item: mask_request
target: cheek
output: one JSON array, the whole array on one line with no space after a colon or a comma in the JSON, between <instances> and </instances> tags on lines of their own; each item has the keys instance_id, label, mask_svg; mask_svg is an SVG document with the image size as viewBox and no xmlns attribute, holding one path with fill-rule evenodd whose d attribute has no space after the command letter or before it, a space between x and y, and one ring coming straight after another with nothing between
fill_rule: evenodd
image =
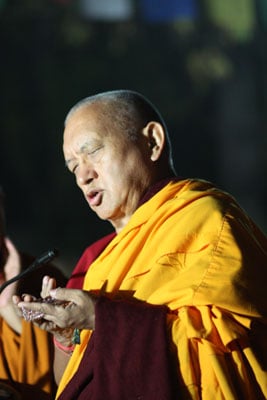
<instances>
[{"instance_id":1,"label":"cheek","mask_svg":"<svg viewBox=\"0 0 267 400\"><path fill-rule=\"evenodd\" d=\"M119 165L116 163L106 170L103 176L103 183L105 188L109 194L109 201L114 202L119 202L124 198L131 185L132 180L128 171L127 165Z\"/></svg>"},{"instance_id":2,"label":"cheek","mask_svg":"<svg viewBox=\"0 0 267 400\"><path fill-rule=\"evenodd\" d=\"M112 156L105 160L103 160L102 167L102 177L109 188L114 192L119 191L124 192L128 189L135 185L143 176L147 168L141 155L135 151L131 151L130 149L124 149L124 152L118 151L117 153L113 153Z\"/></svg>"},{"instance_id":3,"label":"cheek","mask_svg":"<svg viewBox=\"0 0 267 400\"><path fill-rule=\"evenodd\" d=\"M100 163L96 166L96 170L101 174L103 178L107 183L111 181L114 182L118 181L122 175L126 167L127 169L127 163L126 158L122 158L119 154L115 153L113 155L106 158L103 158Z\"/></svg>"}]
</instances>

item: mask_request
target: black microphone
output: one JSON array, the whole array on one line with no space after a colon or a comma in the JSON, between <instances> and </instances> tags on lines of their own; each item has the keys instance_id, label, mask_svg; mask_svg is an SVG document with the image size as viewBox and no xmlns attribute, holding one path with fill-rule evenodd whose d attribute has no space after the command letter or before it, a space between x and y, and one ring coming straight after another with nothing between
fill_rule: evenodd
<instances>
[{"instance_id":1,"label":"black microphone","mask_svg":"<svg viewBox=\"0 0 267 400\"><path fill-rule=\"evenodd\" d=\"M0 286L0 294L7 286L23 277L39 267L49 262L58 255L58 251L55 249L51 250L49 250L35 259L33 263L26 269L17 275L5 282Z\"/></svg>"}]
</instances>

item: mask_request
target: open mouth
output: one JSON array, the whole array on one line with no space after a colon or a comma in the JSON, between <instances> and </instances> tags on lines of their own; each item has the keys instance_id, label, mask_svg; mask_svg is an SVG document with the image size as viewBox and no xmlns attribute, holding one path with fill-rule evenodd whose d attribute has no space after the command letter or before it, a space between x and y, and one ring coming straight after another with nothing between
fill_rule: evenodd
<instances>
[{"instance_id":1,"label":"open mouth","mask_svg":"<svg viewBox=\"0 0 267 400\"><path fill-rule=\"evenodd\" d=\"M102 193L99 191L93 190L92 192L91 190L87 196L87 199L90 206L96 206L100 205L102 198Z\"/></svg>"}]
</instances>

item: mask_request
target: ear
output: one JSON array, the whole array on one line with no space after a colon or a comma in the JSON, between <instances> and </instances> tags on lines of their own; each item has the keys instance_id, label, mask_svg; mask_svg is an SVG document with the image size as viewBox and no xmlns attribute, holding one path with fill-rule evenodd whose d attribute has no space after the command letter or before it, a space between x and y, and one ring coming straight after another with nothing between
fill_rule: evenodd
<instances>
[{"instance_id":1,"label":"ear","mask_svg":"<svg viewBox=\"0 0 267 400\"><path fill-rule=\"evenodd\" d=\"M150 153L150 157L152 161L157 161L162 153L165 143L165 134L163 126L159 123L154 121L150 121L143 130L143 134L146 138L147 139L147 143Z\"/></svg>"}]
</instances>

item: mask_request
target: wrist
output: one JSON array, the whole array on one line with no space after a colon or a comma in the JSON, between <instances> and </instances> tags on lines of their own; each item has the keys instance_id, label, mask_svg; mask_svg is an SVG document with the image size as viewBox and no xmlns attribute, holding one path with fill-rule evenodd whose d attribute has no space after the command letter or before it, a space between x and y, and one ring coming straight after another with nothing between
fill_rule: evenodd
<instances>
[{"instance_id":1,"label":"wrist","mask_svg":"<svg viewBox=\"0 0 267 400\"><path fill-rule=\"evenodd\" d=\"M74 351L75 345L71 343L67 345L65 345L58 341L55 337L54 335L53 340L55 347L56 347L65 353L70 355Z\"/></svg>"},{"instance_id":2,"label":"wrist","mask_svg":"<svg viewBox=\"0 0 267 400\"><path fill-rule=\"evenodd\" d=\"M62 347L66 347L67 348L72 346L73 344L72 339L74 331L74 329L72 328L66 328L68 329L64 329L56 331L55 331L53 336L55 341L61 345Z\"/></svg>"}]
</instances>

